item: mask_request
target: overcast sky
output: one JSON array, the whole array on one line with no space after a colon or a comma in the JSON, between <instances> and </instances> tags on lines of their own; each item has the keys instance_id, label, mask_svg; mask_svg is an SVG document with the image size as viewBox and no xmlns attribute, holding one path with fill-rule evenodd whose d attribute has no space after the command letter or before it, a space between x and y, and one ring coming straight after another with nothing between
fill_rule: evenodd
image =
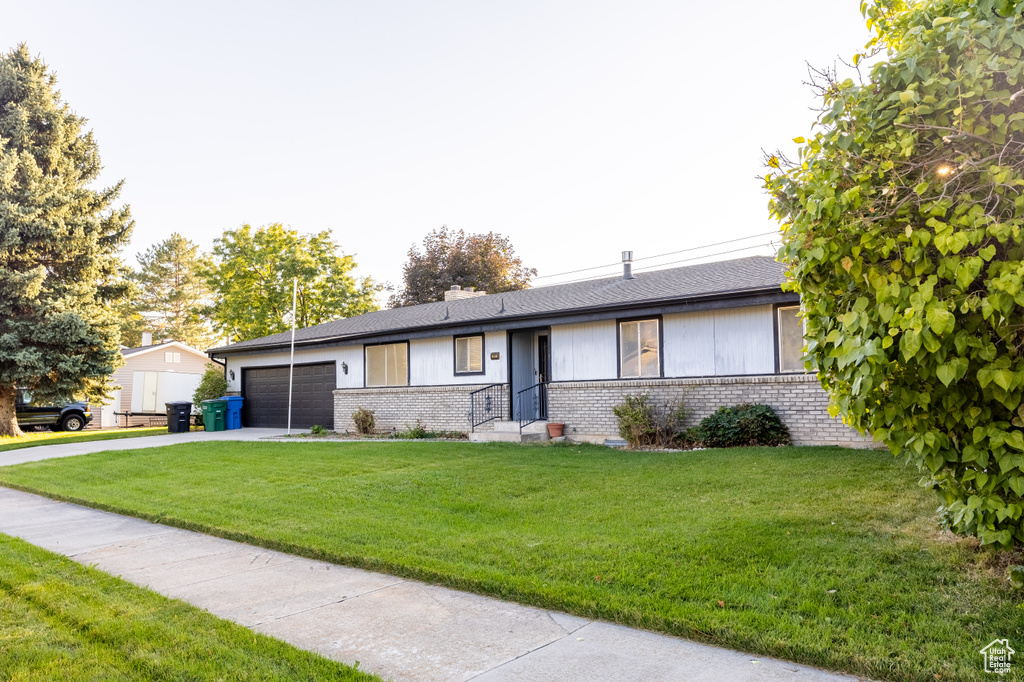
<instances>
[{"instance_id":1,"label":"overcast sky","mask_svg":"<svg viewBox=\"0 0 1024 682\"><path fill-rule=\"evenodd\" d=\"M5 51L24 41L56 71L63 96L77 113L89 118L104 164L104 182L126 179L123 197L132 209L136 224L128 259L176 230L208 250L225 228L281 222L304 233L330 229L346 253L356 254L359 274L398 284L408 248L441 225L473 232L495 231L510 237L523 261L546 275L617 262L626 248L639 259L774 231L759 182L762 148L794 148L790 138L809 132L814 100L806 85L806 62L823 66L853 55L869 38L855 0L627 1L406 2L52 2L6 2L0 24L0 45ZM770 235L636 263L638 269L710 253L716 259L771 252ZM540 284L617 271L616 267L536 281Z\"/></svg>"}]
</instances>

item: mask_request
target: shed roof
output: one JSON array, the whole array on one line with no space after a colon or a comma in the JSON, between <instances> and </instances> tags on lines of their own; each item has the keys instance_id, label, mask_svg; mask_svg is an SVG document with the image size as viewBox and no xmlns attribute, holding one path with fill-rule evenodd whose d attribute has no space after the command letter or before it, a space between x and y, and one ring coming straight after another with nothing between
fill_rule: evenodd
<instances>
[{"instance_id":1,"label":"shed roof","mask_svg":"<svg viewBox=\"0 0 1024 682\"><path fill-rule=\"evenodd\" d=\"M544 315L571 314L604 309L619 309L699 298L711 298L780 290L785 279L783 266L770 257L755 256L745 258L638 273L631 280L615 277L533 288L450 301L444 301L383 310L328 322L295 331L296 344L365 337L415 329L419 330L448 328L486 322L490 323ZM289 331L208 350L219 355L240 351L288 346L292 337Z\"/></svg>"}]
</instances>

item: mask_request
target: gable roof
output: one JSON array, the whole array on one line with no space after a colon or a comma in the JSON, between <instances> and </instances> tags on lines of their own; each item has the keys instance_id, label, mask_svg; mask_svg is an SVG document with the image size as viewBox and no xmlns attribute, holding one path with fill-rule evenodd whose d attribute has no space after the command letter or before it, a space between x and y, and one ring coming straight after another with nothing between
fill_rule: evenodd
<instances>
[{"instance_id":1,"label":"gable roof","mask_svg":"<svg viewBox=\"0 0 1024 682\"><path fill-rule=\"evenodd\" d=\"M206 354L202 351L177 341L169 341L167 342L134 348L122 348L121 353L126 358L138 356L154 351L161 350L168 350L172 348L180 349L202 357L208 359Z\"/></svg>"},{"instance_id":2,"label":"gable roof","mask_svg":"<svg viewBox=\"0 0 1024 682\"><path fill-rule=\"evenodd\" d=\"M295 330L296 344L351 339L411 330L442 329L478 323L491 323L545 315L574 314L698 299L734 297L740 295L780 291L785 279L783 266L770 257L756 256L640 273L630 280L615 277L534 288L449 301L443 301L378 311ZM211 354L228 354L232 352L288 346L292 338L290 331L207 350Z\"/></svg>"}]
</instances>

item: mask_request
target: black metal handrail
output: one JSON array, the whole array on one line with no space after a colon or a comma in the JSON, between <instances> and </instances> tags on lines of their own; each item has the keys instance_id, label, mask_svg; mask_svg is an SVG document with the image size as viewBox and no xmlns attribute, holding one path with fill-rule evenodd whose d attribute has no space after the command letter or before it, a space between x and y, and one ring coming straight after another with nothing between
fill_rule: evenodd
<instances>
[{"instance_id":1,"label":"black metal handrail","mask_svg":"<svg viewBox=\"0 0 1024 682\"><path fill-rule=\"evenodd\" d=\"M547 419L547 382L542 382L517 392L515 399L515 408L514 419L519 422L520 434L525 426L543 420ZM529 411L524 410L525 406Z\"/></svg>"},{"instance_id":2,"label":"black metal handrail","mask_svg":"<svg viewBox=\"0 0 1024 682\"><path fill-rule=\"evenodd\" d=\"M471 430L475 430L475 427L496 419L500 419L505 414L504 403L504 384L499 384L490 385L470 393L470 414Z\"/></svg>"}]
</instances>

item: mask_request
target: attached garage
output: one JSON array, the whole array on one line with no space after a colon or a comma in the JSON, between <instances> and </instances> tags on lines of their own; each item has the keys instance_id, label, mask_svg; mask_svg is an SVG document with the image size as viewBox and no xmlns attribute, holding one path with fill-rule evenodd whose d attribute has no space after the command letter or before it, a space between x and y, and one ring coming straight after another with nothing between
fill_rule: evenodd
<instances>
[{"instance_id":1,"label":"attached garage","mask_svg":"<svg viewBox=\"0 0 1024 682\"><path fill-rule=\"evenodd\" d=\"M286 428L288 419L288 385L289 367L285 366L242 368L242 394L244 398L242 416L242 425L247 427ZM294 365L292 405L292 427L302 429L317 425L334 429L334 407L333 392L336 387L336 363Z\"/></svg>"}]
</instances>

